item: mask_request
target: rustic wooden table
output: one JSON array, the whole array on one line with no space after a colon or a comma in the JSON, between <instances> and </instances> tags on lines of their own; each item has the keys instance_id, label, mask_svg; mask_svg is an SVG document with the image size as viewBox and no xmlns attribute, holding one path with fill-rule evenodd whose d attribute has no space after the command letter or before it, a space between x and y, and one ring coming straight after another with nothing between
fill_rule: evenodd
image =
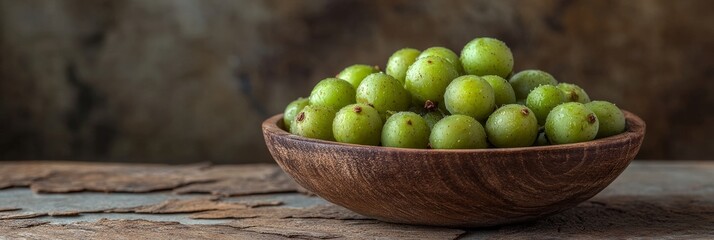
<instances>
[{"instance_id":1,"label":"rustic wooden table","mask_svg":"<svg viewBox=\"0 0 714 240\"><path fill-rule=\"evenodd\" d=\"M203 164L174 166L141 164L111 164L68 162L0 162L0 210L0 239L78 239L97 238L150 239L265 239L299 238L314 239L345 238L427 239L538 238L628 238L632 237L657 238L714 238L714 162L684 162L634 161L619 178L597 196L570 210L534 222L484 229L453 229L392 224L379 222L356 214L311 195L298 186L275 165L213 165Z\"/></svg>"}]
</instances>

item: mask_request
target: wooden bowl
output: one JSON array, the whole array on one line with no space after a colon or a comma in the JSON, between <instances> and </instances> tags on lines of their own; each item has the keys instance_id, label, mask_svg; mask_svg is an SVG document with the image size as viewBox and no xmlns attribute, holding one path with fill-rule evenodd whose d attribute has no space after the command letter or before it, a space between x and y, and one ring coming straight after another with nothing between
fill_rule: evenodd
<instances>
[{"instance_id":1,"label":"wooden bowl","mask_svg":"<svg viewBox=\"0 0 714 240\"><path fill-rule=\"evenodd\" d=\"M618 135L582 143L535 147L467 150L408 149L348 144L306 138L291 134L283 129L282 115L273 116L262 124L265 141L274 159L297 183L323 198L360 214L388 222L425 225L457 227L482 227L520 222L538 218L571 208L595 195L611 183L629 164L638 152L645 134L645 121L626 110L627 131Z\"/></svg>"}]
</instances>

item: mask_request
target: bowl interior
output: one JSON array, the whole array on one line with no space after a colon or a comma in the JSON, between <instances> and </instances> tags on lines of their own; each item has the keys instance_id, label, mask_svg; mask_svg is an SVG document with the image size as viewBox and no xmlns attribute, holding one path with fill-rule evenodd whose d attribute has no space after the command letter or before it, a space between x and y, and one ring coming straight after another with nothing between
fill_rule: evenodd
<instances>
[{"instance_id":1,"label":"bowl interior","mask_svg":"<svg viewBox=\"0 0 714 240\"><path fill-rule=\"evenodd\" d=\"M362 145L308 138L289 133L286 129L282 118L284 114L277 114L265 120L262 125L264 134L275 134L310 143L323 145L336 145L354 148L367 148L385 151L407 151L411 152L416 151L425 153L428 152L459 152L502 151L506 152L533 151L559 149L564 149L583 148L609 142L616 142L629 141L634 138L644 137L646 126L645 122L638 116L628 111L623 110L626 120L626 128L624 132L620 134L604 138L596 139L585 142L556 145L509 148L468 149L412 149ZM267 142L265 144L272 144Z\"/></svg>"}]
</instances>

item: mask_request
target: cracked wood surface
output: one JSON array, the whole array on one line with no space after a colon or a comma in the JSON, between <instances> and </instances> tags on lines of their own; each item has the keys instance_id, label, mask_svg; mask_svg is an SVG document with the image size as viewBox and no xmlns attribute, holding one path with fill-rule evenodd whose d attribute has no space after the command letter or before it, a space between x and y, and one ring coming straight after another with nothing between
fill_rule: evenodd
<instances>
[{"instance_id":1,"label":"cracked wood surface","mask_svg":"<svg viewBox=\"0 0 714 240\"><path fill-rule=\"evenodd\" d=\"M240 166L233 165L213 166L206 164L178 165L146 164L96 163L64 162L5 162L0 164L0 189L15 187L30 187L33 191L43 193L60 193L90 191L97 192L118 192L137 193L170 190L180 194L201 193L209 193L214 195L231 196L304 191L274 164L256 164Z\"/></svg>"},{"instance_id":2,"label":"cracked wood surface","mask_svg":"<svg viewBox=\"0 0 714 240\"><path fill-rule=\"evenodd\" d=\"M311 207L301 208L285 208L281 209L273 208L263 208L241 209L237 208L231 209L206 211L201 213L192 214L189 218L200 219L234 219L257 218L270 218L274 219L291 218L310 218L348 220L374 220L350 211L342 207L332 204L325 204Z\"/></svg>"},{"instance_id":3,"label":"cracked wood surface","mask_svg":"<svg viewBox=\"0 0 714 240\"><path fill-rule=\"evenodd\" d=\"M285 175L274 165L215 166L203 164L175 166L146 164L109 164L62 162L15 162L0 164L0 187L9 188L0 191L0 238L57 239L108 238L174 239L178 237L198 239L283 239L287 238L308 239L354 238L419 239L525 239L540 238L563 239L579 238L586 239L642 237L679 239L714 238L714 163L698 162L635 162L612 184L598 195L574 208L536 221L487 229L453 229L403 225L379 222L326 202L320 198L299 193L297 186L286 184ZM165 179L152 176L151 171ZM203 221L199 225L192 221Z\"/></svg>"}]
</instances>

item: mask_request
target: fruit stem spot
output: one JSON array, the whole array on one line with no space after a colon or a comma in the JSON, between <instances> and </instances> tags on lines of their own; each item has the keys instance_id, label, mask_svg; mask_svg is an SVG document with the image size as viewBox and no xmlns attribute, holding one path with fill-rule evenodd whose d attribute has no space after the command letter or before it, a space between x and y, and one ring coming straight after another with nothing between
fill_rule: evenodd
<instances>
[{"instance_id":1,"label":"fruit stem spot","mask_svg":"<svg viewBox=\"0 0 714 240\"><path fill-rule=\"evenodd\" d=\"M432 100L426 100L424 105L424 109L429 110L427 111L432 111L436 109L437 108L437 104L436 103L431 101Z\"/></svg>"},{"instance_id":2,"label":"fruit stem spot","mask_svg":"<svg viewBox=\"0 0 714 240\"><path fill-rule=\"evenodd\" d=\"M571 92L570 97L571 100L574 101L578 101L579 97L577 93L575 92Z\"/></svg>"},{"instance_id":3,"label":"fruit stem spot","mask_svg":"<svg viewBox=\"0 0 714 240\"><path fill-rule=\"evenodd\" d=\"M588 121L590 124L594 124L596 121L597 120L594 114L592 114L592 113L587 116L588 117Z\"/></svg>"},{"instance_id":4,"label":"fruit stem spot","mask_svg":"<svg viewBox=\"0 0 714 240\"><path fill-rule=\"evenodd\" d=\"M521 111L522 115L527 116L529 115L529 110L527 108L523 108Z\"/></svg>"},{"instance_id":5,"label":"fruit stem spot","mask_svg":"<svg viewBox=\"0 0 714 240\"><path fill-rule=\"evenodd\" d=\"M407 124L410 125L412 125L412 121L409 119L408 121L407 119Z\"/></svg>"},{"instance_id":6,"label":"fruit stem spot","mask_svg":"<svg viewBox=\"0 0 714 240\"><path fill-rule=\"evenodd\" d=\"M359 106L355 106L354 108L354 112L356 113L360 113L362 110L363 109Z\"/></svg>"},{"instance_id":7,"label":"fruit stem spot","mask_svg":"<svg viewBox=\"0 0 714 240\"><path fill-rule=\"evenodd\" d=\"M300 112L298 116L297 115L297 120L298 122L303 121L305 117L304 114L305 116L304 112Z\"/></svg>"}]
</instances>

